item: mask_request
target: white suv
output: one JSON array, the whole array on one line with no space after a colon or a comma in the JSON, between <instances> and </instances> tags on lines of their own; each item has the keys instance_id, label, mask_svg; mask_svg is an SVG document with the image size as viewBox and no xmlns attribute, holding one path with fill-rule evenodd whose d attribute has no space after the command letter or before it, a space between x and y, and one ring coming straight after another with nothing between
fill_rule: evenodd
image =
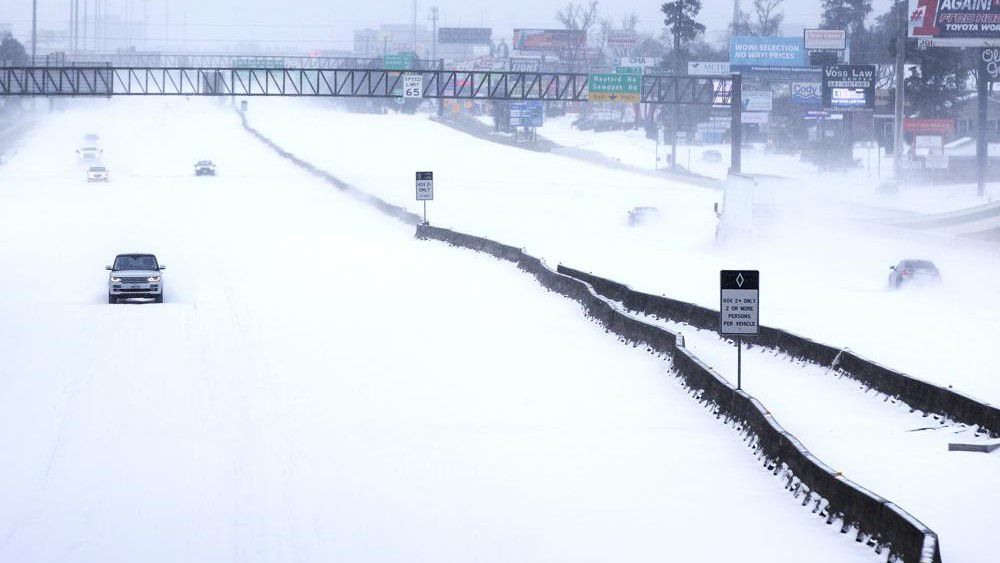
<instances>
[{"instance_id":1,"label":"white suv","mask_svg":"<svg viewBox=\"0 0 1000 563\"><path fill-rule=\"evenodd\" d=\"M109 182L109 177L107 168L103 166L91 166L87 172L87 182Z\"/></svg>"},{"instance_id":2,"label":"white suv","mask_svg":"<svg viewBox=\"0 0 1000 563\"><path fill-rule=\"evenodd\" d=\"M161 273L166 267L159 264L155 256L151 254L120 254L115 259L114 264L106 267L110 272L108 286L108 300L109 304L117 303L121 300L125 300L137 298L152 299L157 303L163 303L163 286Z\"/></svg>"}]
</instances>

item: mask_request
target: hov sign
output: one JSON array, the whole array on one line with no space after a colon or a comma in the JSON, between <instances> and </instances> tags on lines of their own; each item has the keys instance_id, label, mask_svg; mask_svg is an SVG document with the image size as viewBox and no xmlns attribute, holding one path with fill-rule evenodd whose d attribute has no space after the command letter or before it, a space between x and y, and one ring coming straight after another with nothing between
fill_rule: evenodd
<instances>
[{"instance_id":1,"label":"hov sign","mask_svg":"<svg viewBox=\"0 0 1000 563\"><path fill-rule=\"evenodd\" d=\"M429 201L434 199L433 195L433 172L428 171L426 172L416 172L416 201Z\"/></svg>"},{"instance_id":2,"label":"hov sign","mask_svg":"<svg viewBox=\"0 0 1000 563\"><path fill-rule=\"evenodd\" d=\"M753 270L723 270L720 277L720 334L746 335L744 334L757 335L759 330L759 271Z\"/></svg>"}]
</instances>

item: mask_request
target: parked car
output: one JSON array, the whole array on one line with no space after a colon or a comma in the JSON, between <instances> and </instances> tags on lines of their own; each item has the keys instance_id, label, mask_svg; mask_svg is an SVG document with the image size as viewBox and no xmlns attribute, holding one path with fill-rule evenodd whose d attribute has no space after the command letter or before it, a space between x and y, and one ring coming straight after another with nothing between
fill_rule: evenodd
<instances>
[{"instance_id":1,"label":"parked car","mask_svg":"<svg viewBox=\"0 0 1000 563\"><path fill-rule=\"evenodd\" d=\"M105 182L109 181L109 176L107 168L103 166L92 166L88 168L87 175L87 182Z\"/></svg>"},{"instance_id":2,"label":"parked car","mask_svg":"<svg viewBox=\"0 0 1000 563\"><path fill-rule=\"evenodd\" d=\"M636 227L645 224L655 223L662 219L662 214L657 207L641 206L632 209L628 213L627 223L629 227Z\"/></svg>"},{"instance_id":3,"label":"parked car","mask_svg":"<svg viewBox=\"0 0 1000 563\"><path fill-rule=\"evenodd\" d=\"M147 299L152 299L157 303L163 303L163 285L161 271L167 267L160 264L154 254L122 254L115 257L114 264L105 267L110 271L108 285L108 303L113 304L125 300L138 298Z\"/></svg>"},{"instance_id":4,"label":"parked car","mask_svg":"<svg viewBox=\"0 0 1000 563\"><path fill-rule=\"evenodd\" d=\"M889 283L890 289L900 289L904 284L919 283L936 283L941 281L941 275L938 269L933 262L926 260L907 259L901 261L895 266L890 266Z\"/></svg>"},{"instance_id":5,"label":"parked car","mask_svg":"<svg viewBox=\"0 0 1000 563\"><path fill-rule=\"evenodd\" d=\"M94 145L86 145L76 150L76 152L80 160L85 161L98 161L102 157L103 149Z\"/></svg>"},{"instance_id":6,"label":"parked car","mask_svg":"<svg viewBox=\"0 0 1000 563\"><path fill-rule=\"evenodd\" d=\"M196 176L210 175L213 176L216 174L216 166L213 161L209 160L201 160L196 163L195 168L195 172Z\"/></svg>"},{"instance_id":7,"label":"parked car","mask_svg":"<svg viewBox=\"0 0 1000 563\"><path fill-rule=\"evenodd\" d=\"M722 162L722 155L720 151L716 150L707 150L702 153L702 161L706 163L717 163Z\"/></svg>"},{"instance_id":8,"label":"parked car","mask_svg":"<svg viewBox=\"0 0 1000 563\"><path fill-rule=\"evenodd\" d=\"M86 145L91 146L98 146L101 141L99 135L92 133L88 133L83 137L83 141Z\"/></svg>"}]
</instances>

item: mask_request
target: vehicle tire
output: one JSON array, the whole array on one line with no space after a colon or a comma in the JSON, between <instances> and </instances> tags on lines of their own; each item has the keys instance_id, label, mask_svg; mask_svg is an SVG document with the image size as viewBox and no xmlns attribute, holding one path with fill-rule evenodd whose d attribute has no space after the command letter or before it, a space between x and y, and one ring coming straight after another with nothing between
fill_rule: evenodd
<instances>
[{"instance_id":1,"label":"vehicle tire","mask_svg":"<svg viewBox=\"0 0 1000 563\"><path fill-rule=\"evenodd\" d=\"M117 300L113 295L109 293L108 298L108 303L111 304L117 304Z\"/></svg>"},{"instance_id":2,"label":"vehicle tire","mask_svg":"<svg viewBox=\"0 0 1000 563\"><path fill-rule=\"evenodd\" d=\"M156 296L155 295L154 302L157 303L163 303L163 295L162 293Z\"/></svg>"}]
</instances>

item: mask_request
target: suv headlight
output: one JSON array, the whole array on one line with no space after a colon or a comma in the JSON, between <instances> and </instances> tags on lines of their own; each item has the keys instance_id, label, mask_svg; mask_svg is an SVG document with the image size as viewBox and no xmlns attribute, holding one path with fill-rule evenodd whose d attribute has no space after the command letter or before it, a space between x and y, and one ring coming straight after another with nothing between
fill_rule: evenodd
<instances>
[{"instance_id":1,"label":"suv headlight","mask_svg":"<svg viewBox=\"0 0 1000 563\"><path fill-rule=\"evenodd\" d=\"M159 282L161 278L159 277L161 276L151 276L147 278L148 283L149 282Z\"/></svg>"},{"instance_id":2,"label":"suv headlight","mask_svg":"<svg viewBox=\"0 0 1000 563\"><path fill-rule=\"evenodd\" d=\"M109 280L113 283L119 283L122 281L120 277L111 276Z\"/></svg>"}]
</instances>

